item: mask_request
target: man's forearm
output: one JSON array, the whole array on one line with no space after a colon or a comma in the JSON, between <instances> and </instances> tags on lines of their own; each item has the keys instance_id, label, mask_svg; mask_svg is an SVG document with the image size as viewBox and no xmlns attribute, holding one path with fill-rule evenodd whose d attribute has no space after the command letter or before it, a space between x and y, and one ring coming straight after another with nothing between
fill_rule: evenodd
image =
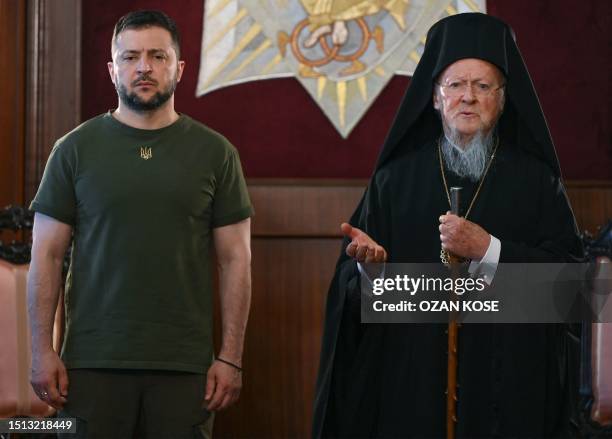
<instances>
[{"instance_id":1,"label":"man's forearm","mask_svg":"<svg viewBox=\"0 0 612 439\"><path fill-rule=\"evenodd\" d=\"M61 281L62 265L62 260L49 255L41 257L35 257L32 261L28 275L28 309L32 340L32 348L34 352L42 352L52 348L52 344L53 324L58 300Z\"/></svg>"},{"instance_id":2,"label":"man's forearm","mask_svg":"<svg viewBox=\"0 0 612 439\"><path fill-rule=\"evenodd\" d=\"M222 323L222 344L219 356L223 359L241 365L245 333L251 301L251 284L250 261L247 256L231 260L225 265L219 264L220 296Z\"/></svg>"}]
</instances>

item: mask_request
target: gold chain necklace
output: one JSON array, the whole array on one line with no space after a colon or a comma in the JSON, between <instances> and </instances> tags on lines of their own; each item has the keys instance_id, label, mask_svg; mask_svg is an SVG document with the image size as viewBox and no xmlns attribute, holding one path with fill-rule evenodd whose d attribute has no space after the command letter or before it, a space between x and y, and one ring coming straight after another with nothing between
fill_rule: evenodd
<instances>
[{"instance_id":1,"label":"gold chain necklace","mask_svg":"<svg viewBox=\"0 0 612 439\"><path fill-rule=\"evenodd\" d=\"M467 219L478 196L490 167L495 157L497 149L499 145L499 138L497 138L496 143L490 158L475 193L465 214L464 218ZM441 137L438 141L438 152L441 174L449 206L452 207L448 185L446 180L442 157L441 146ZM440 253L440 258L443 264L448 266L450 263L450 253L442 247ZM465 261L465 258L461 258L460 262Z\"/></svg>"}]
</instances>

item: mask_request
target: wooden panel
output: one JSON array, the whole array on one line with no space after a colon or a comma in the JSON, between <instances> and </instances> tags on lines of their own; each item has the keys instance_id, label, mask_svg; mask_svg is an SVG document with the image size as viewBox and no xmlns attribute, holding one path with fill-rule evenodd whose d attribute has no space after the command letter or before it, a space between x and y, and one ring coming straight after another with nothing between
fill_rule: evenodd
<instances>
[{"instance_id":1,"label":"wooden panel","mask_svg":"<svg viewBox=\"0 0 612 439\"><path fill-rule=\"evenodd\" d=\"M25 2L13 0L0 0L0 63L3 67L3 74L0 83L0 208L9 204L23 204L24 156L24 105L25 87L24 83L25 67Z\"/></svg>"},{"instance_id":2,"label":"wooden panel","mask_svg":"<svg viewBox=\"0 0 612 439\"><path fill-rule=\"evenodd\" d=\"M253 299L247 334L243 363L245 368L243 393L238 404L227 411L218 415L215 425L215 438L309 438L315 382L319 358L325 298L340 246L340 239L266 238L255 238L252 243L253 265Z\"/></svg>"},{"instance_id":3,"label":"wooden panel","mask_svg":"<svg viewBox=\"0 0 612 439\"><path fill-rule=\"evenodd\" d=\"M586 230L593 234L597 233L597 229L608 221L612 219L612 182L593 182L586 181L582 182L567 182L567 188L568 196L570 200L580 231Z\"/></svg>"},{"instance_id":4,"label":"wooden panel","mask_svg":"<svg viewBox=\"0 0 612 439\"><path fill-rule=\"evenodd\" d=\"M340 237L339 225L350 218L363 194L367 181L357 180L249 180L249 190L256 213L253 223L253 236L299 236Z\"/></svg>"},{"instance_id":5,"label":"wooden panel","mask_svg":"<svg viewBox=\"0 0 612 439\"><path fill-rule=\"evenodd\" d=\"M29 0L27 12L28 36L27 65L28 74L27 86L25 199L28 203L33 198L41 178L48 155L55 141L69 131L76 127L80 119L81 26L81 0L63 0L59 1Z\"/></svg>"},{"instance_id":6,"label":"wooden panel","mask_svg":"<svg viewBox=\"0 0 612 439\"><path fill-rule=\"evenodd\" d=\"M356 208L367 184L367 180L285 180L251 179L249 183L249 189L256 213L253 223L253 236L314 236L327 237L340 236L339 224L347 220ZM595 234L597 227L612 219L612 182L602 181L570 181L565 184L580 231L587 230Z\"/></svg>"}]
</instances>

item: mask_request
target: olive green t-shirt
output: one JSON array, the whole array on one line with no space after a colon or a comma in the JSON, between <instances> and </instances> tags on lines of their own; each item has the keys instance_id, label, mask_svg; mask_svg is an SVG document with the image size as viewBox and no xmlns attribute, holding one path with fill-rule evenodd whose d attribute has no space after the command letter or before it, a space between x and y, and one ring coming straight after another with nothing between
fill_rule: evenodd
<instances>
[{"instance_id":1,"label":"olive green t-shirt","mask_svg":"<svg viewBox=\"0 0 612 439\"><path fill-rule=\"evenodd\" d=\"M109 112L87 121L57 141L51 153L37 194L31 205L33 210L73 226L74 234L71 265L66 284L66 329L62 358L68 368L112 368L153 369L204 372L210 364L212 353L212 299L210 245L213 228L235 223L250 217L253 213L236 149L222 136L184 114L169 127L153 130L137 129L120 123Z\"/></svg>"}]
</instances>

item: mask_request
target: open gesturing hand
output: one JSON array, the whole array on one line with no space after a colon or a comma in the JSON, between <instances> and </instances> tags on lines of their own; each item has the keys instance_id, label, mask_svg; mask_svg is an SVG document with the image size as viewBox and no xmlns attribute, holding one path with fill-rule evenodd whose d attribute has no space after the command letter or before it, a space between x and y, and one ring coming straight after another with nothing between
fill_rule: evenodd
<instances>
[{"instance_id":1,"label":"open gesturing hand","mask_svg":"<svg viewBox=\"0 0 612 439\"><path fill-rule=\"evenodd\" d=\"M384 263L387 259L387 253L385 249L377 243L364 232L358 228L354 227L347 223L341 223L341 229L343 234L352 240L346 248L346 254L361 263Z\"/></svg>"}]
</instances>

